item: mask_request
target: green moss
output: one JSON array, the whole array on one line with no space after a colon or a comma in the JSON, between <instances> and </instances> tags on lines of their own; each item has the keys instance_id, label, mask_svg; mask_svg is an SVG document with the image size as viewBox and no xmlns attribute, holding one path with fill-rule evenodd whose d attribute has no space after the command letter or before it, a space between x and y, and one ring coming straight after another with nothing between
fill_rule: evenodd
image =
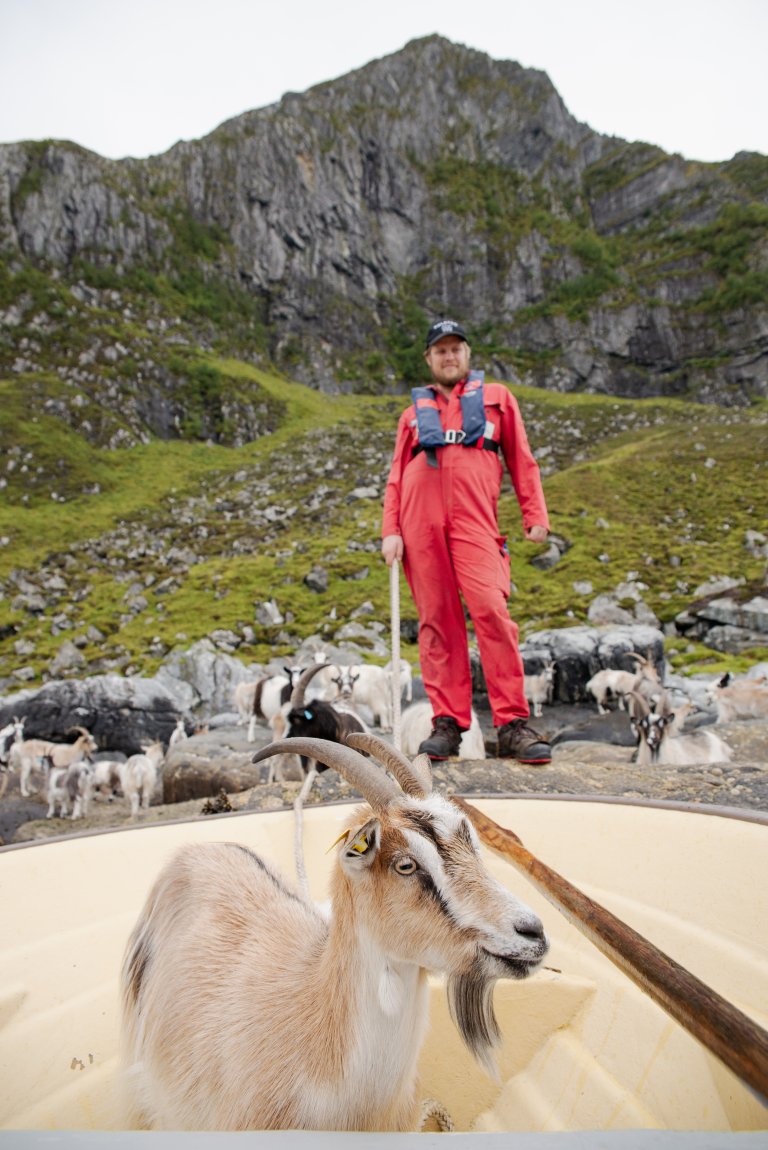
<instances>
[{"instance_id":1,"label":"green moss","mask_svg":"<svg viewBox=\"0 0 768 1150\"><path fill-rule=\"evenodd\" d=\"M47 154L52 144L50 140L26 142L25 147L27 155L27 164L12 194L12 202L15 213L21 213L28 198L41 192L47 172L46 163Z\"/></svg>"},{"instance_id":2,"label":"green moss","mask_svg":"<svg viewBox=\"0 0 768 1150\"><path fill-rule=\"evenodd\" d=\"M585 192L590 199L594 200L623 187L667 161L670 157L658 147L640 142L623 144L607 153L585 170L583 180Z\"/></svg>"},{"instance_id":3,"label":"green moss","mask_svg":"<svg viewBox=\"0 0 768 1150\"><path fill-rule=\"evenodd\" d=\"M731 161L719 167L739 189L746 192L752 198L766 199L768 195L768 156L757 153L744 153L737 154Z\"/></svg>"}]
</instances>

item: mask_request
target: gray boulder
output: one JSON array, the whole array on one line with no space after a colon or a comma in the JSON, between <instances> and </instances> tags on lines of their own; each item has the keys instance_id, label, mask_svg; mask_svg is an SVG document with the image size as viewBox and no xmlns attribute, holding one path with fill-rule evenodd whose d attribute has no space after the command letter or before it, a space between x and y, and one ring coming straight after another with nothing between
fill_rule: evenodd
<instances>
[{"instance_id":1,"label":"gray boulder","mask_svg":"<svg viewBox=\"0 0 768 1150\"><path fill-rule=\"evenodd\" d=\"M120 751L128 755L140 752L142 743L157 740L167 744L178 719L183 717L172 696L153 680L111 674L80 680L72 679L48 683L36 691L26 691L0 699L0 727L16 716L25 720L24 737L35 737L65 742L67 732L76 726L83 726L92 733L100 748Z\"/></svg>"},{"instance_id":2,"label":"gray boulder","mask_svg":"<svg viewBox=\"0 0 768 1150\"><path fill-rule=\"evenodd\" d=\"M239 682L256 679L263 673L259 665L246 666L240 659L219 650L209 639L203 639L184 650L175 650L165 660L153 680L174 698L179 709L202 716L233 709L234 690Z\"/></svg>"}]
</instances>

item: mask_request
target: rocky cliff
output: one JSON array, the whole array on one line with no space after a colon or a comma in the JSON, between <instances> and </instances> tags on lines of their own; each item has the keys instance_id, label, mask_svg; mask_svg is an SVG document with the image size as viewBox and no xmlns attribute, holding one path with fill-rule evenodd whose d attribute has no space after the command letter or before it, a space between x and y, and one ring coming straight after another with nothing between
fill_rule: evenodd
<instances>
[{"instance_id":1,"label":"rocky cliff","mask_svg":"<svg viewBox=\"0 0 768 1150\"><path fill-rule=\"evenodd\" d=\"M0 146L0 319L0 374L26 380L48 371L104 401L105 386L114 389L113 408L133 434L187 434L226 439L221 423L245 425L253 436L269 426L269 412L242 400L233 384L212 415L209 380L190 377L190 351L213 349L263 364L270 361L299 380L323 389L396 389L419 374L423 327L434 314L460 314L470 326L478 358L501 379L517 378L551 389L592 391L631 396L678 395L733 405L768 393L768 158L743 154L724 164L696 164L644 144L603 137L572 117L546 75L433 37L418 41L347 76L228 121L207 137L146 160L109 161L67 143L45 142Z\"/></svg>"}]
</instances>

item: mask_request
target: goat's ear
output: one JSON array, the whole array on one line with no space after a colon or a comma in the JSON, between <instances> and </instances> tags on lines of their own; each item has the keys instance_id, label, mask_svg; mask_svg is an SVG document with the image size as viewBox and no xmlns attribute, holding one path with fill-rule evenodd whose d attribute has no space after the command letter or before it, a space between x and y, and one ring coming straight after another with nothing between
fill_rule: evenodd
<instances>
[{"instance_id":1,"label":"goat's ear","mask_svg":"<svg viewBox=\"0 0 768 1150\"><path fill-rule=\"evenodd\" d=\"M346 840L340 852L340 860L343 870L350 875L358 874L372 865L379 851L381 830L379 820L373 817L360 828L351 829L347 834Z\"/></svg>"}]
</instances>

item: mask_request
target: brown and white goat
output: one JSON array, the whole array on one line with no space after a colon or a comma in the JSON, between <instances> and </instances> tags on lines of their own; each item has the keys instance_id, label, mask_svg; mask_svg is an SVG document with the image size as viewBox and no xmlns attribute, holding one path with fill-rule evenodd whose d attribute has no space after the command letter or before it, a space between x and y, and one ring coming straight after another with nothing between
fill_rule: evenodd
<instances>
[{"instance_id":1,"label":"brown and white goat","mask_svg":"<svg viewBox=\"0 0 768 1150\"><path fill-rule=\"evenodd\" d=\"M708 689L706 698L716 706L718 722L728 722L741 719L768 717L768 682L765 677L751 679L747 678L733 680L730 673L726 673L716 684Z\"/></svg>"},{"instance_id":2,"label":"brown and white goat","mask_svg":"<svg viewBox=\"0 0 768 1150\"><path fill-rule=\"evenodd\" d=\"M294 749L339 771L369 804L357 810L337 846L331 882L332 912L326 915L253 851L235 843L186 846L167 864L157 880L128 943L122 975L124 1069L134 1108L130 1123L175 1130L308 1129L351 1131L402 1131L415 1129L418 1119L417 1061L428 1023L427 973L445 973L451 1014L466 1045L485 1068L491 1067L499 1033L492 1006L492 988L498 978L524 978L537 968L549 947L540 919L485 870L475 830L455 804L430 791L431 777L373 735L356 735L350 741L387 763L400 784L352 747L313 739L286 740L258 751L256 759Z\"/></svg>"},{"instance_id":3,"label":"brown and white goat","mask_svg":"<svg viewBox=\"0 0 768 1150\"><path fill-rule=\"evenodd\" d=\"M714 731L703 729L687 734L673 734L672 729L675 718L674 712L651 704L639 693L633 692L631 696L632 704L631 728L637 740L636 762L640 765L651 765L656 764L682 766L727 762L732 758L733 752L730 746Z\"/></svg>"},{"instance_id":4,"label":"brown and white goat","mask_svg":"<svg viewBox=\"0 0 768 1150\"><path fill-rule=\"evenodd\" d=\"M83 759L87 759L99 748L92 735L83 727L77 726L71 729L80 733L74 743L61 743L40 739L30 739L15 743L11 749L10 760L11 767L20 766L20 789L22 796L27 797L31 794L29 787L32 771L37 768L43 771L49 769L66 768Z\"/></svg>"}]
</instances>

